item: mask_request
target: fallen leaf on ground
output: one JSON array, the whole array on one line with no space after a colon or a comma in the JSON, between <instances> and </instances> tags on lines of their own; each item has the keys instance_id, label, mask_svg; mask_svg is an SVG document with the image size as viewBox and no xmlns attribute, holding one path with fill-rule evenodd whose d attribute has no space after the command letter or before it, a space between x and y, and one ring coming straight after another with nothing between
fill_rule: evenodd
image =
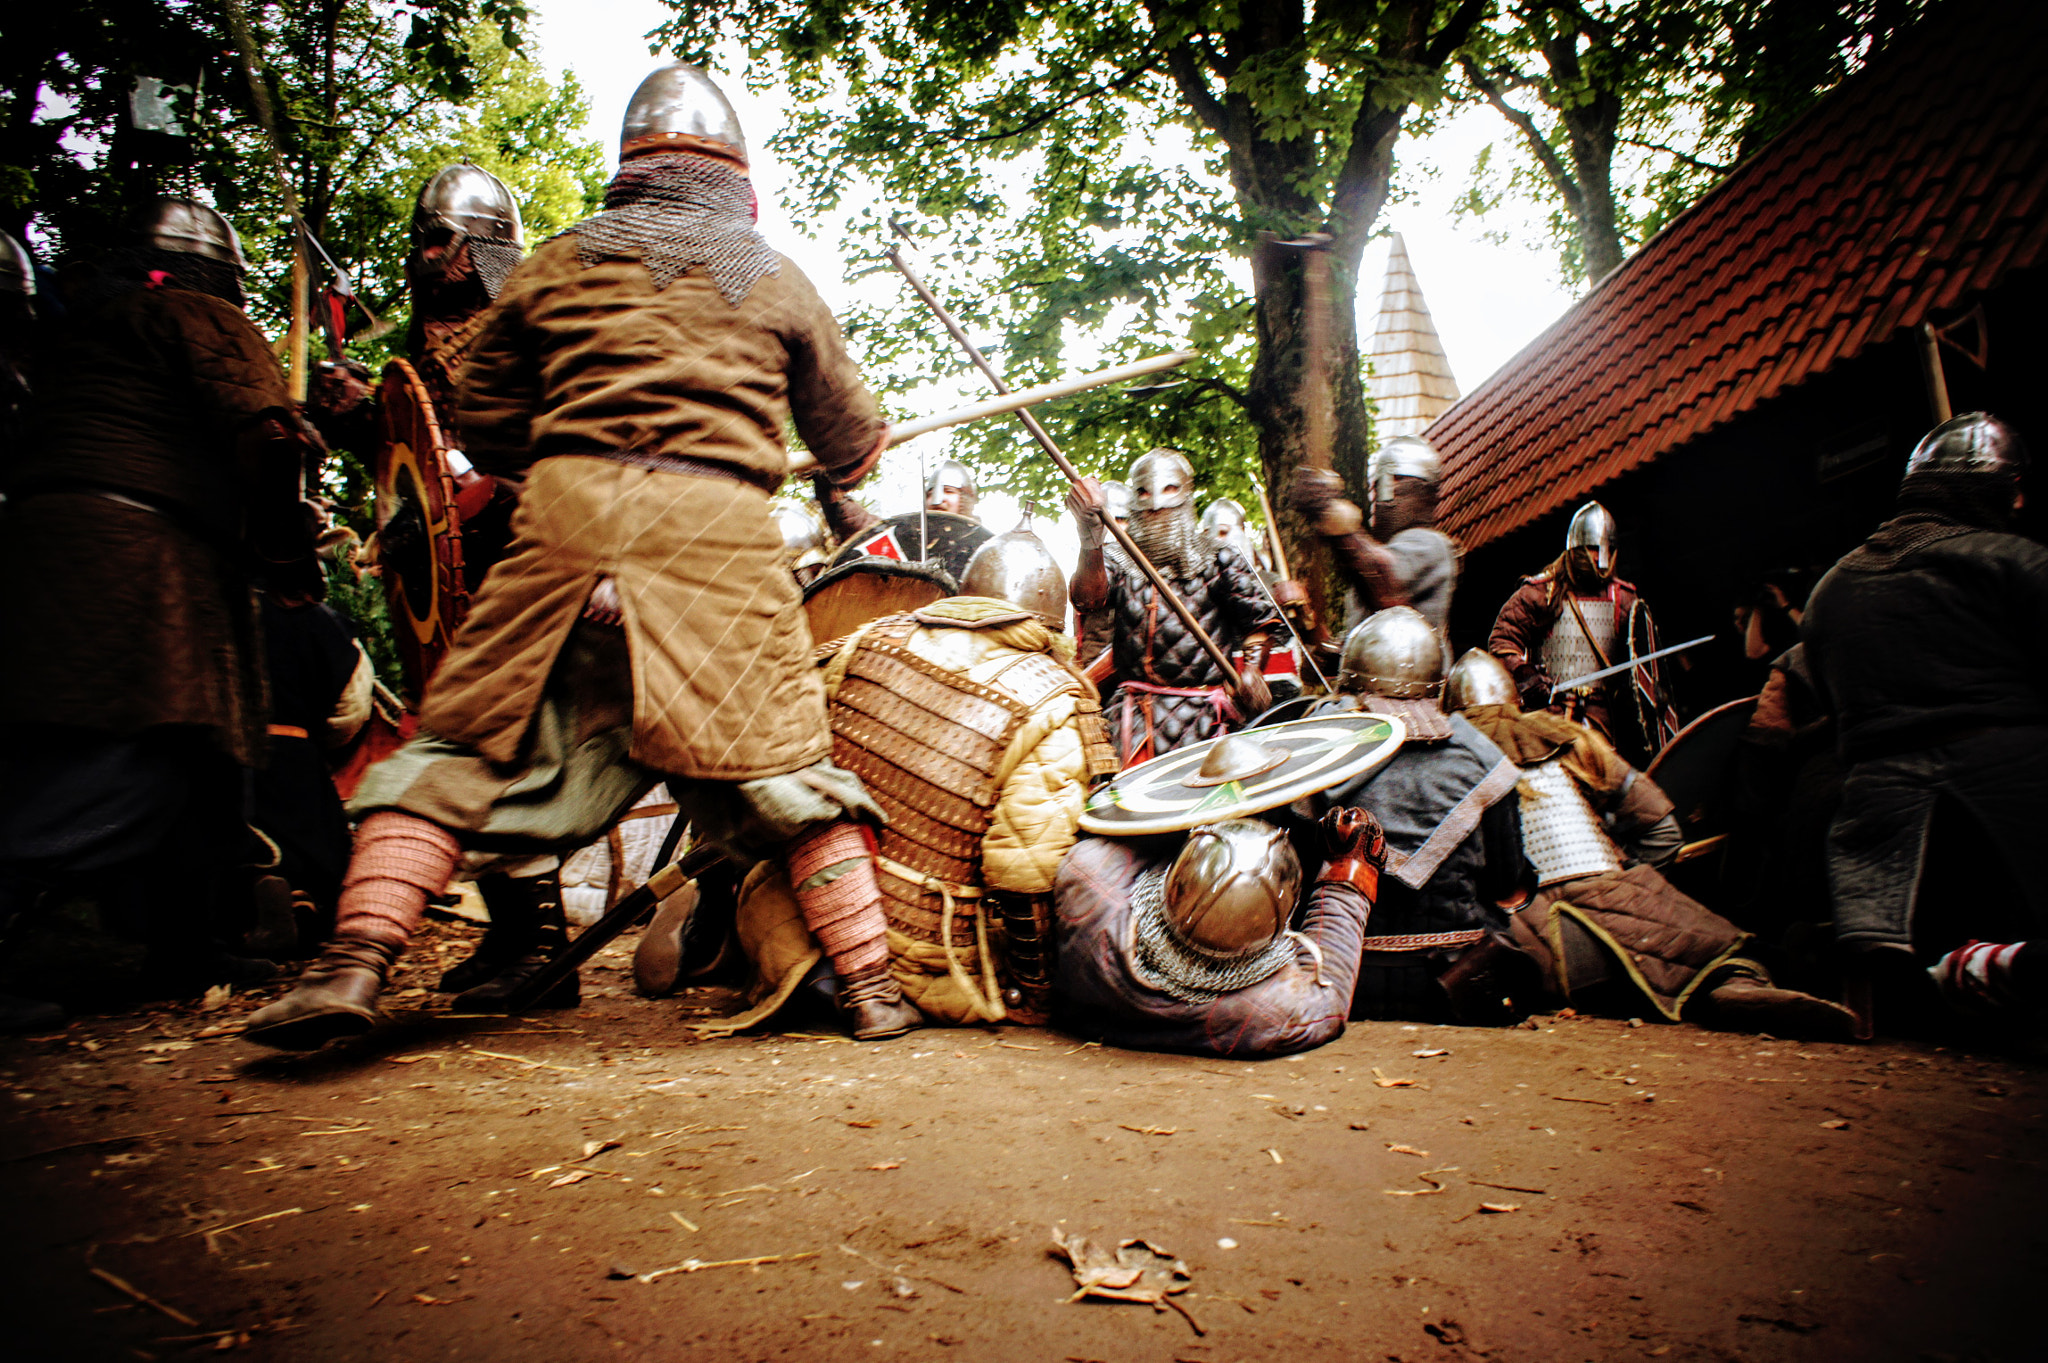
<instances>
[{"instance_id":1,"label":"fallen leaf on ground","mask_svg":"<svg viewBox=\"0 0 2048 1363\"><path fill-rule=\"evenodd\" d=\"M1382 1070L1374 1066L1371 1071L1376 1086L1384 1088L1415 1086L1416 1081L1408 1078L1391 1078L1385 1075Z\"/></svg>"},{"instance_id":2,"label":"fallen leaf on ground","mask_svg":"<svg viewBox=\"0 0 2048 1363\"><path fill-rule=\"evenodd\" d=\"M577 1162L590 1159L596 1155L622 1146L623 1141L607 1139L586 1141L583 1146L581 1155L577 1157Z\"/></svg>"},{"instance_id":3,"label":"fallen leaf on ground","mask_svg":"<svg viewBox=\"0 0 2048 1363\"><path fill-rule=\"evenodd\" d=\"M869 1129L878 1127L880 1122L871 1120L850 1120L845 1122L848 1127L862 1129Z\"/></svg>"},{"instance_id":4,"label":"fallen leaf on ground","mask_svg":"<svg viewBox=\"0 0 2048 1363\"><path fill-rule=\"evenodd\" d=\"M232 987L224 983L214 985L208 988L203 995L199 1006L201 1012L213 1012L225 1007L232 997Z\"/></svg>"},{"instance_id":5,"label":"fallen leaf on ground","mask_svg":"<svg viewBox=\"0 0 2048 1363\"><path fill-rule=\"evenodd\" d=\"M595 1171L584 1169L568 1172L550 1182L547 1186L552 1189L575 1184L595 1176Z\"/></svg>"},{"instance_id":6,"label":"fallen leaf on ground","mask_svg":"<svg viewBox=\"0 0 2048 1363\"><path fill-rule=\"evenodd\" d=\"M1181 1261L1141 1237L1119 1241L1114 1247L1098 1244L1081 1235L1069 1236L1055 1226L1051 1235L1056 1252L1068 1260L1078 1286L1069 1301L1090 1297L1158 1305L1170 1294L1185 1291L1191 1284L1191 1273Z\"/></svg>"},{"instance_id":7,"label":"fallen leaf on ground","mask_svg":"<svg viewBox=\"0 0 2048 1363\"><path fill-rule=\"evenodd\" d=\"M1119 1124L1119 1128L1136 1133L1155 1136L1169 1136L1177 1133L1178 1128L1173 1127L1141 1126L1126 1124Z\"/></svg>"},{"instance_id":8,"label":"fallen leaf on ground","mask_svg":"<svg viewBox=\"0 0 2048 1363\"><path fill-rule=\"evenodd\" d=\"M901 1167L901 1161L889 1161L872 1164L867 1168L874 1171L882 1171L893 1170Z\"/></svg>"},{"instance_id":9,"label":"fallen leaf on ground","mask_svg":"<svg viewBox=\"0 0 2048 1363\"><path fill-rule=\"evenodd\" d=\"M1390 1153L1396 1153L1426 1158L1429 1156L1429 1152L1404 1144L1395 1144L1391 1143L1386 1146Z\"/></svg>"},{"instance_id":10,"label":"fallen leaf on ground","mask_svg":"<svg viewBox=\"0 0 2048 1363\"><path fill-rule=\"evenodd\" d=\"M1497 1214L1514 1212L1520 1210L1520 1204L1504 1203L1482 1202L1478 1208L1482 1213Z\"/></svg>"}]
</instances>

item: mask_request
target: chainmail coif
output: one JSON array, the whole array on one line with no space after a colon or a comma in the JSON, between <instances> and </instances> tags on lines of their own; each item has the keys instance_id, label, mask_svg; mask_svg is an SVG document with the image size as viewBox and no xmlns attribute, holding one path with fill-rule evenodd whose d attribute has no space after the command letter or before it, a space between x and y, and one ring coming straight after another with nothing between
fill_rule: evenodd
<instances>
[{"instance_id":1,"label":"chainmail coif","mask_svg":"<svg viewBox=\"0 0 2048 1363\"><path fill-rule=\"evenodd\" d=\"M638 157L623 164L606 192L606 210L568 229L577 238L579 258L586 267L604 258L638 253L657 292L693 267L704 267L729 305L737 307L764 275L780 273L780 260L755 228L755 200L750 180L735 165L687 152Z\"/></svg>"},{"instance_id":2,"label":"chainmail coif","mask_svg":"<svg viewBox=\"0 0 2048 1363\"><path fill-rule=\"evenodd\" d=\"M1266 980L1292 961L1296 950L1294 933L1279 933L1266 946L1245 956L1226 960L1205 953L1183 941L1171 929L1164 901L1164 884L1171 863L1143 872L1132 887L1133 922L1131 968L1143 983L1183 1002L1202 1004Z\"/></svg>"},{"instance_id":3,"label":"chainmail coif","mask_svg":"<svg viewBox=\"0 0 2048 1363\"><path fill-rule=\"evenodd\" d=\"M1916 473L1903 480L1898 499L1898 513L1840 561L1843 567L1863 571L1887 571L1897 567L1912 554L1936 542L1980 530L2009 530L2015 516L2013 501L2020 484L2010 475L1979 471L1953 470Z\"/></svg>"}]
</instances>

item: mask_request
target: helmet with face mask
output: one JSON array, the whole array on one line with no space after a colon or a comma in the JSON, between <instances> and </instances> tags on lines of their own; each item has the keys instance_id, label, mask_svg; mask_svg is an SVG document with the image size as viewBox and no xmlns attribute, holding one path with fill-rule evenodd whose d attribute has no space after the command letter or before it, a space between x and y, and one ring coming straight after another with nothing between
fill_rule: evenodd
<instances>
[{"instance_id":1,"label":"helmet with face mask","mask_svg":"<svg viewBox=\"0 0 2048 1363\"><path fill-rule=\"evenodd\" d=\"M1566 546L1567 566L1577 585L1604 583L1613 577L1616 554L1616 522L1605 507L1596 501L1585 503L1574 515L1568 528Z\"/></svg>"},{"instance_id":2,"label":"helmet with face mask","mask_svg":"<svg viewBox=\"0 0 2048 1363\"><path fill-rule=\"evenodd\" d=\"M924 488L924 505L927 510L946 512L973 517L977 514L978 489L973 473L963 462L947 459L934 468L926 480Z\"/></svg>"},{"instance_id":3,"label":"helmet with face mask","mask_svg":"<svg viewBox=\"0 0 2048 1363\"><path fill-rule=\"evenodd\" d=\"M1213 555L1213 543L1202 534L1196 520L1193 503L1193 468L1184 454L1163 447L1149 452L1132 463L1127 480L1134 496L1129 523L1130 534L1140 551L1157 567L1184 577L1193 576Z\"/></svg>"}]
</instances>

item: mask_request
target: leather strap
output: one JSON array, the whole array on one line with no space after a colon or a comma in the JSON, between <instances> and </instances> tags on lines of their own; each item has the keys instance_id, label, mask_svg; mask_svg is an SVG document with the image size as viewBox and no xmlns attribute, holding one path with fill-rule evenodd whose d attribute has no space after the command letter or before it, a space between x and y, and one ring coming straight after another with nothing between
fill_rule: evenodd
<instances>
[{"instance_id":1,"label":"leather strap","mask_svg":"<svg viewBox=\"0 0 2048 1363\"><path fill-rule=\"evenodd\" d=\"M1367 952L1406 952L1472 945L1486 939L1489 934L1483 929L1426 934L1392 935L1365 938L1361 949Z\"/></svg>"},{"instance_id":2,"label":"leather strap","mask_svg":"<svg viewBox=\"0 0 2048 1363\"><path fill-rule=\"evenodd\" d=\"M280 724L271 724L267 726L267 734L271 736L304 739L310 739L309 731L302 727Z\"/></svg>"}]
</instances>

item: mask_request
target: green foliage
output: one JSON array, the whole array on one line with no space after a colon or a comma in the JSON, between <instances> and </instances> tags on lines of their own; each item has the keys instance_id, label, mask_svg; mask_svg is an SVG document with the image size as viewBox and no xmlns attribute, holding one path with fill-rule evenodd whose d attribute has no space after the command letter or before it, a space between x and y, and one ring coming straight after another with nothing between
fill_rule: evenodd
<instances>
[{"instance_id":1,"label":"green foliage","mask_svg":"<svg viewBox=\"0 0 2048 1363\"><path fill-rule=\"evenodd\" d=\"M1209 488L1245 499L1290 419L1275 398L1299 396L1298 335L1260 331L1259 297L1274 282L1248 268L1262 234L1335 233L1346 287L1334 310L1348 313L1350 272L1385 195L1392 160L1351 153L1362 132L1377 152L1390 142L1406 109L1441 98L1443 59L1483 6L1404 0L1322 6L1125 0L747 0L717 8L670 0L678 15L660 34L683 57L701 59L728 37L744 44L750 86L778 90L790 116L774 147L798 174L787 205L799 221L834 224L858 278L882 270L890 218L902 220L941 269L930 282L1016 386L1191 344L1203 358L1170 376L1177 386L1092 392L1041 412L1048 428L1086 471L1119 477L1132 457L1161 443L1186 450ZM905 290L884 286L845 320L873 383L890 396L964 369L962 357ZM1059 477L1013 427L983 422L956 434L951 453L975 465L991 486L1056 505ZM1356 350L1339 349L1356 389Z\"/></svg>"},{"instance_id":2,"label":"green foliage","mask_svg":"<svg viewBox=\"0 0 2048 1363\"><path fill-rule=\"evenodd\" d=\"M1738 162L1791 124L1829 90L1939 2L1923 0L1514 0L1478 30L1461 63L1467 79L1459 98L1489 102L1510 122L1520 153L1503 166L1482 151L1457 208L1476 220L1510 199L1549 207L1548 228L1565 282L1590 283L1711 189Z\"/></svg>"}]
</instances>

